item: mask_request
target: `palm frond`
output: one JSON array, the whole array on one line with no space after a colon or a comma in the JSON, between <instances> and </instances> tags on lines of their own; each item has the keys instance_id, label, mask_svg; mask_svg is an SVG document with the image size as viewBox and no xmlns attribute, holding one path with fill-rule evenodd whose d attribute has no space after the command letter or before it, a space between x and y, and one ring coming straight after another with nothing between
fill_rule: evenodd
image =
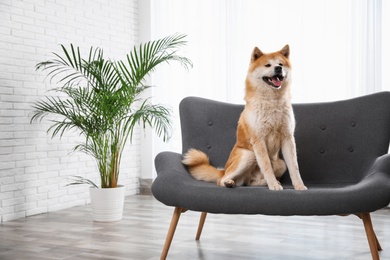
<instances>
[{"instance_id":1,"label":"palm frond","mask_svg":"<svg viewBox=\"0 0 390 260\"><path fill-rule=\"evenodd\" d=\"M65 186L79 185L82 184L87 184L91 185L96 188L99 188L95 183L88 179L86 179L81 176L69 176L72 180L73 178L73 182L70 183Z\"/></svg>"},{"instance_id":2,"label":"palm frond","mask_svg":"<svg viewBox=\"0 0 390 260\"><path fill-rule=\"evenodd\" d=\"M130 133L130 141L133 134L134 126L140 123L144 129L147 125L155 129L156 133L159 137L163 136L163 140L166 141L171 137L172 128L171 125L172 124L170 116L171 110L162 105L156 104L158 105L153 105L148 103L146 99L142 104L139 109L132 114L128 119L125 124L124 128L128 128L131 129Z\"/></svg>"},{"instance_id":3,"label":"palm frond","mask_svg":"<svg viewBox=\"0 0 390 260\"><path fill-rule=\"evenodd\" d=\"M119 61L117 68L126 80L128 85L135 87L143 83L144 77L155 70L157 66L163 63L168 63L171 61L178 61L184 68L188 69L192 67L192 62L187 58L177 54L179 47L187 43L184 39L186 35L180 34L174 34L176 35L169 36L156 41L149 42L144 44L140 44L138 48L134 47L133 51L127 55L126 63L123 61Z\"/></svg>"},{"instance_id":4,"label":"palm frond","mask_svg":"<svg viewBox=\"0 0 390 260\"><path fill-rule=\"evenodd\" d=\"M100 174L102 187L116 187L122 154L126 142L131 141L135 129L138 125L143 127L150 126L166 141L170 136L172 131L170 115L171 111L164 106L151 104L142 94L149 88L144 81L145 77L155 70L158 65L172 62L178 62L186 69L192 67L191 61L185 57L179 54L179 48L186 44L185 35L181 34L176 34L155 41L151 41L133 48L124 60L116 62L104 58L103 49L90 47L87 59L83 59L79 47L61 45L62 54L54 53L54 58L37 64L35 69L45 71L50 81L56 80L62 85L52 89L51 94L36 102L33 106L34 111L30 122L40 121L49 115L51 124L47 131L54 137L57 136L61 137L70 130L76 130L85 138L84 142L74 146L73 151L80 151L93 156L96 160ZM78 179L70 185L86 182L82 179Z\"/></svg>"}]
</instances>

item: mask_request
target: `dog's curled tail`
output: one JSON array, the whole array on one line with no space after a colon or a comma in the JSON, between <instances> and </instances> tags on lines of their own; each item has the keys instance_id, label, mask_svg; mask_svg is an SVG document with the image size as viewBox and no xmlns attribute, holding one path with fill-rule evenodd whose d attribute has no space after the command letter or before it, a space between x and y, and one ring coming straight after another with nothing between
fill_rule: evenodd
<instances>
[{"instance_id":1,"label":"dog's curled tail","mask_svg":"<svg viewBox=\"0 0 390 260\"><path fill-rule=\"evenodd\" d=\"M191 174L195 179L204 181L209 182L213 182L218 183L224 174L224 170L220 170L210 164L208 156L203 152L199 150L194 149L190 149L187 153L184 154L182 162L183 164L188 166Z\"/></svg>"}]
</instances>

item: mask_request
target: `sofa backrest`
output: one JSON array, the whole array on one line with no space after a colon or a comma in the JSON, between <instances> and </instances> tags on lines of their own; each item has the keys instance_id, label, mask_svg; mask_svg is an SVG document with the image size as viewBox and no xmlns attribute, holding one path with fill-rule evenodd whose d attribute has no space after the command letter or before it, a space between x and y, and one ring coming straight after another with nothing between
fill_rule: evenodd
<instances>
[{"instance_id":1,"label":"sofa backrest","mask_svg":"<svg viewBox=\"0 0 390 260\"><path fill-rule=\"evenodd\" d=\"M295 136L300 170L304 182L308 184L313 183L353 183L360 180L376 158L388 152L390 133L390 92L381 92L352 99L334 102L303 104L294 104L293 106L296 122ZM231 104L195 97L189 97L182 100L180 107L180 114L182 133L182 141L183 153L192 147L203 151L209 156L211 164L217 167L223 168L232 148L235 144L237 123L244 106ZM281 183L290 181L287 173Z\"/></svg>"}]
</instances>

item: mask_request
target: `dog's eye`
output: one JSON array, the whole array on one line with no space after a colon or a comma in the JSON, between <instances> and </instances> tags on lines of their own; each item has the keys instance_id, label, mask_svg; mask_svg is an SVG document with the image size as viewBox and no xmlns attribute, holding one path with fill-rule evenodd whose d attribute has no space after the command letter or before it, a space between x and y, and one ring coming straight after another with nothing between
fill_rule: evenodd
<instances>
[{"instance_id":1,"label":"dog's eye","mask_svg":"<svg viewBox=\"0 0 390 260\"><path fill-rule=\"evenodd\" d=\"M266 64L265 67L271 67L271 64Z\"/></svg>"},{"instance_id":2,"label":"dog's eye","mask_svg":"<svg viewBox=\"0 0 390 260\"><path fill-rule=\"evenodd\" d=\"M279 63L279 66L283 66L283 64Z\"/></svg>"}]
</instances>

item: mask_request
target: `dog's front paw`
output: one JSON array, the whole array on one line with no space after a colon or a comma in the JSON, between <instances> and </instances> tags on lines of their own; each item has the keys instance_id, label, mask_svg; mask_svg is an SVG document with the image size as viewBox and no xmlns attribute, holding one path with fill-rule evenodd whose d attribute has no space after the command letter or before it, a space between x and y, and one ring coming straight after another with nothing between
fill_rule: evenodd
<instances>
[{"instance_id":1,"label":"dog's front paw","mask_svg":"<svg viewBox=\"0 0 390 260\"><path fill-rule=\"evenodd\" d=\"M268 184L268 188L271 190L277 190L275 191L282 190L283 190L283 188L280 184L279 182L275 182L275 183Z\"/></svg>"},{"instance_id":2,"label":"dog's front paw","mask_svg":"<svg viewBox=\"0 0 390 260\"><path fill-rule=\"evenodd\" d=\"M225 181L224 182L225 187L230 188L236 187L235 186L235 182L231 179L229 179Z\"/></svg>"},{"instance_id":3,"label":"dog's front paw","mask_svg":"<svg viewBox=\"0 0 390 260\"><path fill-rule=\"evenodd\" d=\"M301 184L295 185L294 184L294 189L297 190L302 191L303 190L307 190L307 188L302 182Z\"/></svg>"}]
</instances>

